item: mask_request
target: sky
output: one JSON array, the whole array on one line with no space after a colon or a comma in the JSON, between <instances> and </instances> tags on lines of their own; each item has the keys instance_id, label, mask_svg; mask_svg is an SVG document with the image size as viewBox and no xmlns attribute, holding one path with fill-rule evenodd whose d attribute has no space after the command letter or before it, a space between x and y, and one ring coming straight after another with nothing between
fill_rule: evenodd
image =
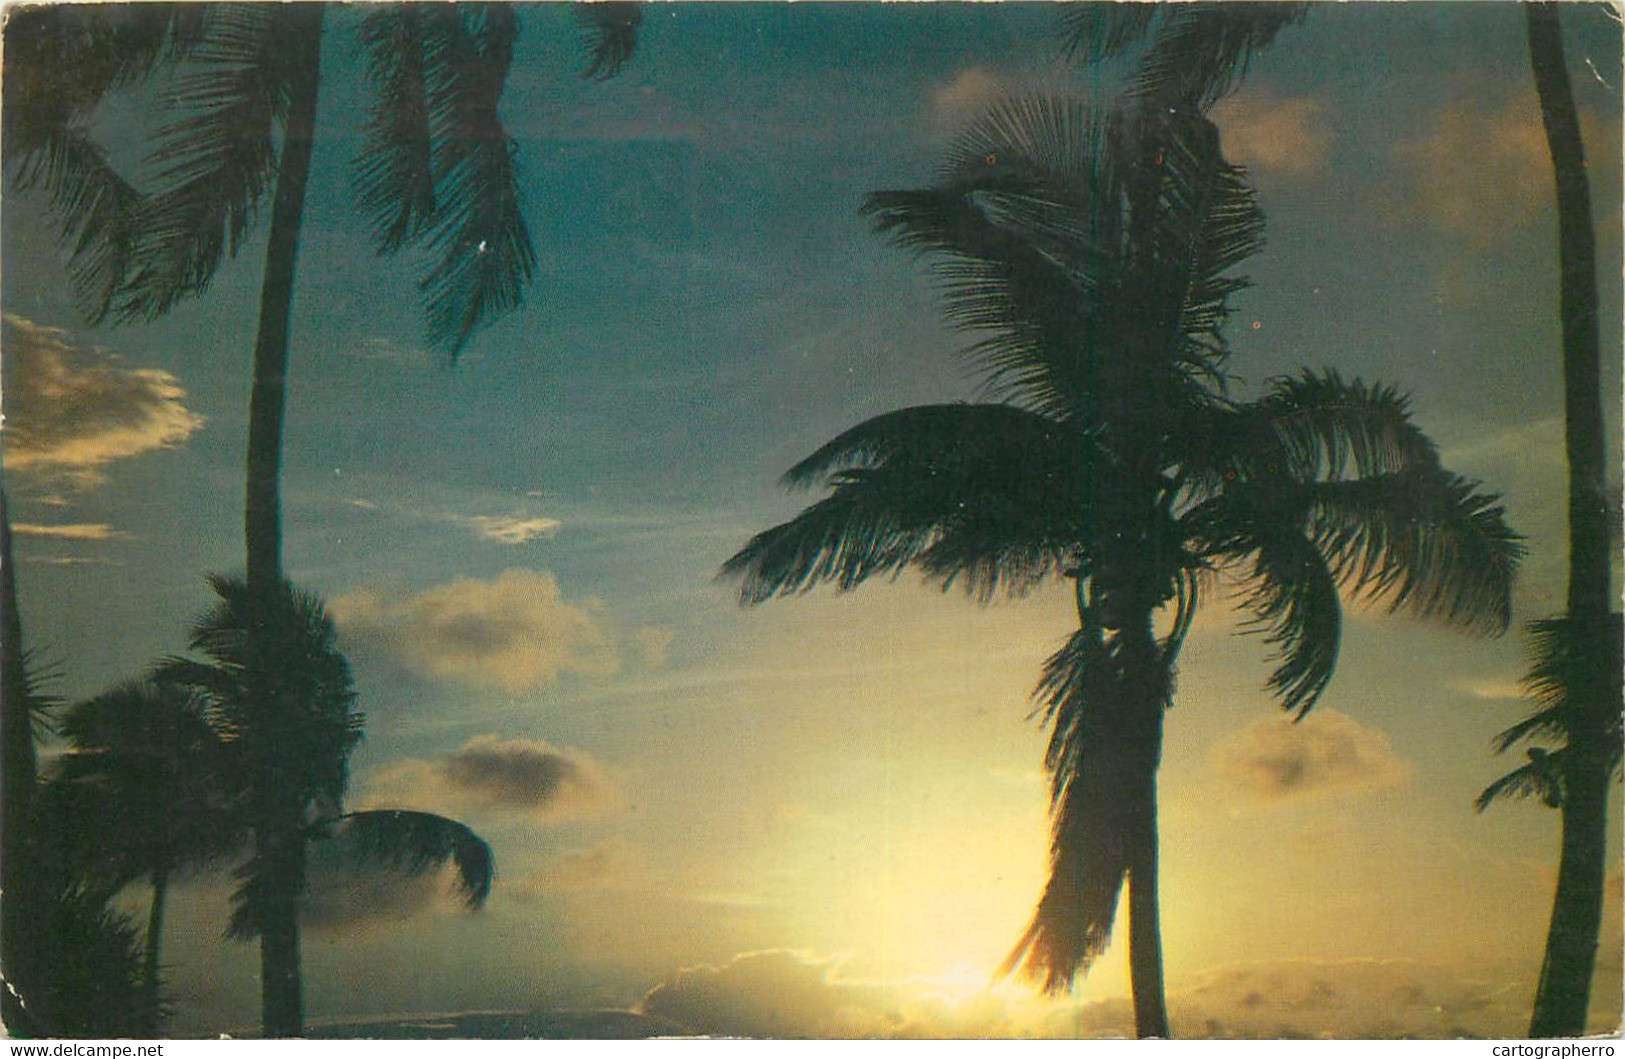
<instances>
[{"instance_id":1,"label":"sky","mask_svg":"<svg viewBox=\"0 0 1625 1059\"><path fill-rule=\"evenodd\" d=\"M1002 97L1038 93L1108 101L1122 69L1067 60L1049 4L652 5L621 76L586 82L569 11L528 6L501 113L514 135L540 264L523 309L481 333L454 367L424 344L414 260L374 258L348 184L368 92L349 9L328 16L312 184L300 246L283 478L287 573L326 599L356 674L367 739L353 760L352 805L428 808L464 819L495 847L499 876L487 907L468 914L439 878L354 880L315 858L305 923L306 1007L314 1020L468 1011L635 1010L701 1034L1110 1036L1130 1032L1125 946L1115 943L1070 996L1046 1000L990 976L1026 924L1045 874L1047 785L1030 691L1075 618L1063 585L983 608L913 577L745 608L717 569L743 542L809 502L777 485L784 469L845 428L890 409L981 395L929 268L871 233L857 209L871 190L926 186L956 132ZM1182 656L1160 776L1163 934L1173 1030L1185 1036L1522 1035L1557 871L1558 815L1535 802L1474 811L1473 797L1522 758L1491 753L1491 737L1521 716L1522 634L1482 640L1351 606L1336 679L1309 719L1290 725L1264 689L1270 651L1222 599L1201 614ZM1499 491L1530 552L1514 601L1517 624L1561 609L1566 553L1552 183L1517 5L1321 4L1266 51L1215 114L1228 156L1250 169L1269 228L1229 327L1240 398L1302 365L1398 386L1451 467ZM151 325L91 328L76 311L42 201L8 193L1 204L4 446L25 636L67 700L91 695L185 645L186 623L210 604L206 574L241 570L241 475L263 229L200 297ZM1562 11L1597 214L1611 467L1619 467L1621 26L1606 7ZM165 951L178 1035L255 1025L258 953L222 940L230 879L203 873L175 890ZM1621 888L1615 842L1591 1024L1616 1028L1621 1010ZM115 159L137 160L150 98L113 99L97 121Z\"/></svg>"}]
</instances>

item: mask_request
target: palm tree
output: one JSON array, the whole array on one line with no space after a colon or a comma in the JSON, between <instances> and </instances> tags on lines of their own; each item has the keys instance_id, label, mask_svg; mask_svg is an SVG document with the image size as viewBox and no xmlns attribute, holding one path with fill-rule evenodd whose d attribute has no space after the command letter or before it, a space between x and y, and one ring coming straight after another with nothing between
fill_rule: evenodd
<instances>
[{"instance_id":1,"label":"palm tree","mask_svg":"<svg viewBox=\"0 0 1625 1059\"><path fill-rule=\"evenodd\" d=\"M267 197L270 215L252 372L244 511L246 571L253 631L271 627L282 578L279 476L296 259L314 141L325 3L175 5L129 23L121 13L53 15L51 7L22 9L6 22L8 73L30 89L7 111L8 169L49 192L71 250L72 273L94 320L149 321L208 288L221 262L239 250ZM478 328L518 306L537 260L523 216L514 145L497 112L519 26L513 6L493 4L382 5L364 16L358 32L378 94L355 175L359 208L369 217L381 256L419 247L437 258L421 281L430 337L454 359ZM151 160L158 169L156 190L142 194L115 173L81 129L103 94L164 64L185 61L164 105L178 116L162 127ZM295 900L291 894L261 903L263 1022L267 1037L296 1034L302 1023ZM292 888L301 877L299 795L263 783L254 832L267 888ZM586 76L610 77L632 52L640 12L629 4L592 4L579 9L591 56ZM267 715L278 708L270 659L275 648L256 633L249 637L246 685ZM77 83L81 63L93 75Z\"/></svg>"},{"instance_id":2,"label":"palm tree","mask_svg":"<svg viewBox=\"0 0 1625 1059\"><path fill-rule=\"evenodd\" d=\"M1503 629L1520 546L1491 495L1447 472L1396 392L1323 373L1276 380L1258 401L1238 402L1225 394L1227 298L1247 283L1230 271L1262 246L1263 222L1242 173L1220 157L1216 129L1190 111L1127 118L1055 101L1024 101L997 108L959 139L935 187L873 194L865 206L880 230L908 249L939 255L949 320L981 337L967 351L1001 401L916 407L883 415L848 430L788 471L786 483L830 490L794 519L756 536L724 565L750 604L832 582L841 590L912 566L946 587L958 581L981 603L1060 577L1072 581L1080 626L1046 664L1035 696L1048 723L1053 825L1049 879L1030 924L1005 965L1059 992L1105 949L1125 883L1137 1033L1166 1037L1157 895L1156 772L1178 650L1200 602L1221 576L1239 583L1256 626L1280 655L1268 687L1302 717L1332 678L1340 636L1339 588L1463 628ZM1169 611L1173 620L1159 638L1154 619Z\"/></svg>"},{"instance_id":3,"label":"palm tree","mask_svg":"<svg viewBox=\"0 0 1625 1059\"><path fill-rule=\"evenodd\" d=\"M238 852L247 840L247 820L229 793L234 773L230 750L211 726L205 700L190 687L157 675L125 682L92 699L73 705L59 725L73 750L56 759L45 794L57 819L65 821L59 842L71 872L93 891L112 895L140 877L148 877L152 892L145 934L143 980L154 1007L158 1005L163 924L169 881L179 872L216 863Z\"/></svg>"},{"instance_id":4,"label":"palm tree","mask_svg":"<svg viewBox=\"0 0 1625 1059\"><path fill-rule=\"evenodd\" d=\"M1530 761L1487 788L1478 800L1480 810L1502 795L1537 793L1561 811L1562 835L1557 887L1530 1029L1532 1037L1577 1036L1584 1033L1597 951L1606 874L1607 790L1622 765L1621 615L1611 612L1612 574L1607 518L1606 472L1600 374L1595 244L1583 143L1562 41L1559 11L1554 3L1525 4L1531 62L1554 171L1559 231L1560 289L1565 407L1565 445L1568 465L1569 573L1566 615L1532 623L1532 665L1524 681L1539 709L1497 737L1499 751L1530 737L1558 740L1558 749L1530 748Z\"/></svg>"},{"instance_id":5,"label":"palm tree","mask_svg":"<svg viewBox=\"0 0 1625 1059\"><path fill-rule=\"evenodd\" d=\"M0 974L6 982L29 984L48 942L41 937L41 886L31 867L36 861L32 821L38 766L34 734L35 697L24 654L10 527L4 492L0 490L0 665L0 779L0 897ZM24 1033L34 1020L15 989L0 990L0 1017L7 1026Z\"/></svg>"},{"instance_id":6,"label":"palm tree","mask_svg":"<svg viewBox=\"0 0 1625 1059\"><path fill-rule=\"evenodd\" d=\"M139 952L132 926L123 915L108 908L104 894L86 889L68 871L58 849L65 822L54 814L54 799L41 796L36 742L46 711L58 705L44 690L23 646L12 545L4 491L0 488L0 844L0 1019L10 1035L76 1037L151 1035L158 1030L158 1008L142 983Z\"/></svg>"},{"instance_id":7,"label":"palm tree","mask_svg":"<svg viewBox=\"0 0 1625 1059\"><path fill-rule=\"evenodd\" d=\"M385 810L346 813L342 807L349 780L348 758L361 738L364 716L354 709L355 695L348 662L335 646L336 630L319 598L282 583L269 612L269 624L251 634L249 621L267 614L244 580L217 577L210 580L219 602L195 623L189 645L207 660L171 659L157 669L159 679L181 686L197 699L227 760L227 775L238 777L225 802L255 824L272 811L291 811L295 821L287 849L269 850L261 840L236 872L239 881L228 936L243 941L292 924L293 989L299 994L298 908L305 889L306 850L309 842L336 840L357 866L380 866L415 874L454 863L459 887L471 908L482 906L494 879L494 860L488 845L464 824L428 813ZM258 649L269 650L270 687L256 687L249 660Z\"/></svg>"}]
</instances>

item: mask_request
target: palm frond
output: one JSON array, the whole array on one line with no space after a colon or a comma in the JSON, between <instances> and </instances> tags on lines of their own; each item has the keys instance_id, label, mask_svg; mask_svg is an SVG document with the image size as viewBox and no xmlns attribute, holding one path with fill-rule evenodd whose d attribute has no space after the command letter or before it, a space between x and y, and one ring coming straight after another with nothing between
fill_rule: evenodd
<instances>
[{"instance_id":1,"label":"palm frond","mask_svg":"<svg viewBox=\"0 0 1625 1059\"><path fill-rule=\"evenodd\" d=\"M303 31L294 9L255 5L222 5L210 11L207 35L192 52L199 65L183 76L164 104L180 115L161 129L150 163L158 170L157 189L139 213L140 236L127 277L112 309L120 320L152 320L167 313L180 299L205 292L222 262L241 248L276 170L274 131L286 112L290 81L306 67L319 42Z\"/></svg>"},{"instance_id":2,"label":"palm frond","mask_svg":"<svg viewBox=\"0 0 1625 1059\"><path fill-rule=\"evenodd\" d=\"M1539 797L1549 808L1559 808L1563 800L1563 775L1567 752L1563 750L1549 752L1542 748L1530 748L1527 753L1530 761L1493 782L1482 791L1475 800L1475 808L1481 812L1488 808L1494 801L1513 798Z\"/></svg>"},{"instance_id":3,"label":"palm frond","mask_svg":"<svg viewBox=\"0 0 1625 1059\"><path fill-rule=\"evenodd\" d=\"M490 894L495 874L495 862L491 847L465 824L434 814L401 810L378 810L350 814L341 821L337 834L360 864L379 866L415 876L450 862L456 867L458 888L470 908L479 908Z\"/></svg>"},{"instance_id":4,"label":"palm frond","mask_svg":"<svg viewBox=\"0 0 1625 1059\"><path fill-rule=\"evenodd\" d=\"M642 18L642 4L615 0L594 0L572 4L572 11L580 27L583 46L589 60L581 76L588 79L605 80L612 78L633 55Z\"/></svg>"},{"instance_id":5,"label":"palm frond","mask_svg":"<svg viewBox=\"0 0 1625 1059\"><path fill-rule=\"evenodd\" d=\"M1249 2L1242 0L1162 5L1163 15L1135 74L1129 92L1158 108L1182 107L1203 111L1232 90L1244 77L1255 53L1270 44L1280 31L1302 20L1310 5L1303 3ZM1124 37L1131 26L1124 26L1117 36ZM1148 19L1137 28L1143 33Z\"/></svg>"},{"instance_id":6,"label":"palm frond","mask_svg":"<svg viewBox=\"0 0 1625 1059\"><path fill-rule=\"evenodd\" d=\"M1142 716L1134 708L1145 704L1127 690L1132 679L1130 649L1121 639L1109 643L1086 614L1082 628L1047 662L1035 696L1052 732L1045 763L1052 778L1052 834L1049 877L1030 924L1000 968L999 975L1018 973L1053 994L1069 988L1077 974L1085 973L1109 944L1117 906L1129 869L1133 836L1146 826L1159 749L1160 716ZM1167 705L1167 684L1149 699L1159 710Z\"/></svg>"},{"instance_id":7,"label":"palm frond","mask_svg":"<svg viewBox=\"0 0 1625 1059\"><path fill-rule=\"evenodd\" d=\"M114 170L86 130L97 107L112 91L184 56L196 42L203 20L202 6L158 3L138 5L38 5L9 12L5 26L6 93L3 99L5 164L19 192L37 187L46 191L68 253L68 267L78 301L93 323L105 317L128 269L138 230L135 218L141 199L130 182Z\"/></svg>"},{"instance_id":8,"label":"palm frond","mask_svg":"<svg viewBox=\"0 0 1625 1059\"><path fill-rule=\"evenodd\" d=\"M1251 571L1248 604L1258 625L1265 630L1266 642L1278 647L1279 666L1270 674L1266 687L1280 698L1283 708L1303 717L1313 706L1333 677L1340 646L1342 616L1337 581L1316 546L1290 527L1283 527L1283 531L1260 538Z\"/></svg>"},{"instance_id":9,"label":"palm frond","mask_svg":"<svg viewBox=\"0 0 1625 1059\"><path fill-rule=\"evenodd\" d=\"M516 162L517 146L499 119L498 108L518 30L517 16L508 4L432 5L423 11L424 63L436 208L432 220L421 233L421 242L440 259L421 280L429 335L455 358L477 329L518 306L537 262L524 216Z\"/></svg>"},{"instance_id":10,"label":"palm frond","mask_svg":"<svg viewBox=\"0 0 1625 1059\"><path fill-rule=\"evenodd\" d=\"M1599 621L1567 616L1531 622L1530 666L1522 681L1538 709L1497 735L1493 746L1500 753L1527 739L1544 739L1557 743L1558 750L1529 749L1533 764L1541 761L1561 779L1562 770L1556 766L1584 755L1601 757L1610 773L1619 771L1625 750L1625 734L1622 730L1622 676L1625 672L1625 642L1621 615L1616 612ZM1509 774L1479 797L1480 807L1502 793L1501 784L1515 794L1531 793L1527 780L1513 780L1530 765Z\"/></svg>"},{"instance_id":11,"label":"palm frond","mask_svg":"<svg viewBox=\"0 0 1625 1059\"><path fill-rule=\"evenodd\" d=\"M832 492L789 522L759 534L725 564L721 573L742 578L741 598L748 603L804 592L820 582L832 582L845 591L876 575L894 575L912 563L947 588L958 581L984 602L1001 589L1019 594L1064 567L1089 515L1087 453L1043 417L1001 405L942 405L909 409L875 418L843 434L791 470L785 479L793 485L823 478Z\"/></svg>"},{"instance_id":12,"label":"palm frond","mask_svg":"<svg viewBox=\"0 0 1625 1059\"><path fill-rule=\"evenodd\" d=\"M1343 482L1324 482L1301 487L1310 507L1309 530L1343 587L1385 604L1391 612L1402 611L1472 631L1499 633L1510 623L1513 580L1525 551L1521 537L1506 524L1499 495L1480 492L1478 483L1437 469L1419 469Z\"/></svg>"},{"instance_id":13,"label":"palm frond","mask_svg":"<svg viewBox=\"0 0 1625 1059\"><path fill-rule=\"evenodd\" d=\"M436 203L423 10L414 5L380 6L366 16L359 29L359 40L367 58L369 75L377 87L378 99L371 109L355 171L359 210L368 217L380 254L393 253L423 232L435 213Z\"/></svg>"},{"instance_id":14,"label":"palm frond","mask_svg":"<svg viewBox=\"0 0 1625 1059\"><path fill-rule=\"evenodd\" d=\"M1235 461L1231 468L1252 477L1280 473L1300 482L1391 474L1440 466L1437 447L1412 421L1409 398L1391 387L1344 379L1334 369L1318 373L1305 369L1298 375L1271 380L1270 392L1261 399L1233 410L1226 425L1218 429L1228 435L1214 440L1227 457Z\"/></svg>"},{"instance_id":15,"label":"palm frond","mask_svg":"<svg viewBox=\"0 0 1625 1059\"><path fill-rule=\"evenodd\" d=\"M1119 55L1143 39L1163 9L1161 5L1150 3L1119 3L1073 2L1060 5L1063 48L1068 55L1078 56L1088 62L1096 62Z\"/></svg>"},{"instance_id":16,"label":"palm frond","mask_svg":"<svg viewBox=\"0 0 1625 1059\"><path fill-rule=\"evenodd\" d=\"M985 370L989 386L1056 419L1078 414L1094 400L1094 366L1102 320L1116 276L1115 192L1103 145L1107 119L1081 104L1051 99L1020 99L996 107L958 138L939 183L929 190L874 192L863 207L876 229L905 249L944 257L935 267L943 282L947 317L957 328L984 335L965 355Z\"/></svg>"}]
</instances>

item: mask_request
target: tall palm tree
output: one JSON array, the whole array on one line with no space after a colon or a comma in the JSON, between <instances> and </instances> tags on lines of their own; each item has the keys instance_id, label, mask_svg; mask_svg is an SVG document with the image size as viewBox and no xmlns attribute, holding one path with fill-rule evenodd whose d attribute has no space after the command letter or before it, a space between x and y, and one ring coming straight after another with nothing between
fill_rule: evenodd
<instances>
[{"instance_id":1,"label":"tall palm tree","mask_svg":"<svg viewBox=\"0 0 1625 1059\"><path fill-rule=\"evenodd\" d=\"M1525 7L1531 63L1554 172L1558 220L1566 451L1568 470L1569 576L1565 615L1532 623L1532 662L1525 679L1538 711L1501 734L1496 743L1501 751L1527 738L1556 739L1557 749L1530 748L1529 762L1488 787L1478 800L1480 810L1502 795L1537 793L1561 812L1562 834L1557 886L1530 1028L1533 1037L1577 1036L1584 1033L1598 943L1606 875L1607 791L1622 764L1621 615L1611 612L1612 575L1607 516L1605 445L1601 395L1595 243L1583 142L1555 3L1526 3Z\"/></svg>"},{"instance_id":2,"label":"tall palm tree","mask_svg":"<svg viewBox=\"0 0 1625 1059\"><path fill-rule=\"evenodd\" d=\"M1127 118L1057 101L1022 101L992 111L960 139L933 188L872 194L865 209L900 246L938 256L950 321L981 336L967 351L1001 401L906 408L853 427L789 470L788 485L825 485L830 493L794 518L755 537L724 565L750 604L831 582L843 590L911 566L946 587L958 581L982 603L1059 577L1072 581L1080 626L1046 664L1035 695L1052 730L1045 761L1053 781L1050 879L1005 971L1020 970L1050 991L1064 990L1107 946L1121 889L1127 884L1130 960L1138 1034L1167 1036L1157 895L1156 774L1178 650L1200 602L1221 576L1239 582L1255 623L1280 654L1268 687L1302 717L1332 678L1340 634L1339 588L1460 627L1498 631L1507 623L1511 582L1521 549L1492 496L1445 470L1398 393L1323 373L1276 380L1262 399L1242 403L1225 394L1227 298L1247 283L1230 271L1262 246L1263 221L1241 172L1222 159L1215 128L1191 112ZM1172 612L1167 635L1156 635L1158 612Z\"/></svg>"},{"instance_id":3,"label":"tall palm tree","mask_svg":"<svg viewBox=\"0 0 1625 1059\"><path fill-rule=\"evenodd\" d=\"M189 645L206 660L171 659L158 668L158 678L183 687L198 700L227 760L226 774L237 778L226 799L252 825L292 800L291 847L272 856L260 841L239 869L229 936L243 941L293 922L293 988L300 989L297 915L306 884L306 853L309 842L335 840L358 867L381 866L414 874L454 863L459 887L471 908L480 906L490 892L495 863L488 845L464 824L428 813L383 810L345 813L343 803L349 780L349 756L361 738L364 716L354 709L355 695L348 662L335 646L336 630L319 598L282 583L270 608L268 625L251 633L249 622L267 613L243 579L211 578L219 602L195 623ZM249 663L259 643L268 648L272 683L269 709Z\"/></svg>"},{"instance_id":4,"label":"tall palm tree","mask_svg":"<svg viewBox=\"0 0 1625 1059\"><path fill-rule=\"evenodd\" d=\"M0 975L7 983L31 983L48 940L41 938L41 887L32 866L36 862L32 818L38 766L34 734L35 699L24 655L10 527L4 491L0 490L0 645ZM0 1018L8 1026L24 1030L33 1020L16 989L0 989Z\"/></svg>"},{"instance_id":5,"label":"tall palm tree","mask_svg":"<svg viewBox=\"0 0 1625 1059\"><path fill-rule=\"evenodd\" d=\"M314 141L326 4L220 4L166 7L130 25L121 13L54 16L49 7L20 9L6 23L8 75L29 88L19 105L7 107L8 169L47 190L63 222L74 278L94 320L149 321L208 288L221 262L238 252L267 198L270 214L252 371L244 514L249 629L270 628L282 578L279 480L296 260ZM519 26L513 6L493 4L382 5L364 16L357 32L377 94L356 174L357 205L369 217L381 256L420 247L436 259L421 281L430 338L454 359L478 328L518 306L537 261L522 211L515 145L497 113ZM162 102L176 116L158 131L155 190L140 193L114 171L81 129L103 94L166 63L179 64L180 76ZM297 923L292 892L261 903L263 1022L267 1036L294 1035L302 1024ZM268 891L293 888L301 877L299 795L266 780L253 829ZM587 76L609 77L631 53L640 14L633 4L592 4L579 10L591 54ZM249 638L247 686L267 715L278 710L270 644L256 631ZM81 64L93 75L77 83Z\"/></svg>"},{"instance_id":6,"label":"tall palm tree","mask_svg":"<svg viewBox=\"0 0 1625 1059\"><path fill-rule=\"evenodd\" d=\"M194 689L157 675L125 682L68 710L58 728L73 749L56 759L45 794L57 819L64 821L58 855L90 891L111 894L146 876L152 891L144 940L143 982L155 1009L158 1005L163 925L169 882L178 872L219 862L238 852L247 840L247 822L231 791L235 772L231 752L211 725L205 700Z\"/></svg>"}]
</instances>

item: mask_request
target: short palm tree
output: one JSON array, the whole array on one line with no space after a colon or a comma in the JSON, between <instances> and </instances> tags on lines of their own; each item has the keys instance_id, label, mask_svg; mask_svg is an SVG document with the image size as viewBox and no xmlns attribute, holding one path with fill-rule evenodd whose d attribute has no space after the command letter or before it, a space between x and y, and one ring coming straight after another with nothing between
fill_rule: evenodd
<instances>
[{"instance_id":1,"label":"short palm tree","mask_svg":"<svg viewBox=\"0 0 1625 1059\"><path fill-rule=\"evenodd\" d=\"M42 187L60 218L72 273L92 320L143 321L163 316L185 297L204 294L224 259L235 256L267 202L269 221L252 376L246 468L244 536L250 604L274 608L283 578L280 471L296 260L314 144L327 4L138 5L44 5L19 10L7 19L6 167L21 185ZM362 16L356 35L377 93L356 173L357 208L370 219L381 256L416 247L433 259L421 282L430 337L454 358L479 328L518 306L537 260L523 214L516 146L497 112L519 28L516 7L502 3L380 5ZM155 188L140 191L116 171L84 129L104 95L167 65L180 71L163 104L173 116L157 133ZM267 1036L298 1035L303 1023L292 896L261 906L279 920L261 930L263 1025ZM269 888L294 888L300 875L298 795L264 790L253 829ZM588 77L609 77L632 52L640 16L636 5L603 2L577 8L589 50ZM255 636L245 661L264 712L276 701L269 646ZM273 622L269 609L247 622L255 630Z\"/></svg>"},{"instance_id":2,"label":"short palm tree","mask_svg":"<svg viewBox=\"0 0 1625 1059\"><path fill-rule=\"evenodd\" d=\"M149 880L152 892L144 941L144 985L156 1010L160 980L163 923L169 883L176 872L217 863L240 851L248 839L247 819L233 799L234 761L211 724L206 701L195 690L175 681L152 676L123 683L94 698L73 705L58 726L72 749L54 761L45 795L58 819L68 822L60 833L58 854L88 890L111 895L142 876Z\"/></svg>"},{"instance_id":3,"label":"short palm tree","mask_svg":"<svg viewBox=\"0 0 1625 1059\"><path fill-rule=\"evenodd\" d=\"M239 878L229 936L245 941L289 921L294 924L305 887L306 848L311 841L335 841L358 867L382 867L416 874L451 863L455 866L458 886L471 908L482 906L494 879L494 859L488 845L465 824L429 813L387 810L346 813L343 806L349 779L348 757L361 739L364 716L354 709L355 695L348 662L335 645L336 630L319 598L283 583L259 642L269 646L274 676L269 707L252 686L248 658L256 639L248 634L250 615L265 613L251 601L251 591L241 579L212 578L219 602L195 623L190 643L206 660L171 659L157 668L158 679L183 687L201 703L235 780L225 801L245 821L262 820L266 802L293 798L298 827L291 834L292 849L267 852L260 842L236 873ZM281 873L287 861L295 866L291 882ZM297 975L298 933L292 937Z\"/></svg>"},{"instance_id":4,"label":"short palm tree","mask_svg":"<svg viewBox=\"0 0 1625 1059\"><path fill-rule=\"evenodd\" d=\"M1130 952L1137 1032L1166 1037L1157 895L1156 775L1178 651L1198 606L1221 577L1239 583L1255 625L1280 654L1268 687L1301 717L1331 680L1339 646L1340 589L1466 628L1502 630L1521 547L1491 495L1447 472L1396 392L1323 373L1276 380L1264 397L1242 403L1225 394L1227 298L1247 284L1230 271L1262 246L1263 221L1241 172L1223 161L1215 128L1190 112L1128 118L1057 100L1007 103L962 136L933 188L871 195L865 210L903 247L939 256L950 321L981 336L967 351L1001 401L906 408L853 427L788 471L787 484L826 486L829 494L791 520L755 537L724 565L751 604L831 582L842 590L913 567L945 587L959 581L981 602L1061 577L1073 583L1080 627L1047 662L1036 694L1048 723L1053 822L1050 879L1005 971L1021 970L1051 991L1064 990L1107 946L1121 889L1128 885ZM1163 636L1155 617L1172 612Z\"/></svg>"}]
</instances>

